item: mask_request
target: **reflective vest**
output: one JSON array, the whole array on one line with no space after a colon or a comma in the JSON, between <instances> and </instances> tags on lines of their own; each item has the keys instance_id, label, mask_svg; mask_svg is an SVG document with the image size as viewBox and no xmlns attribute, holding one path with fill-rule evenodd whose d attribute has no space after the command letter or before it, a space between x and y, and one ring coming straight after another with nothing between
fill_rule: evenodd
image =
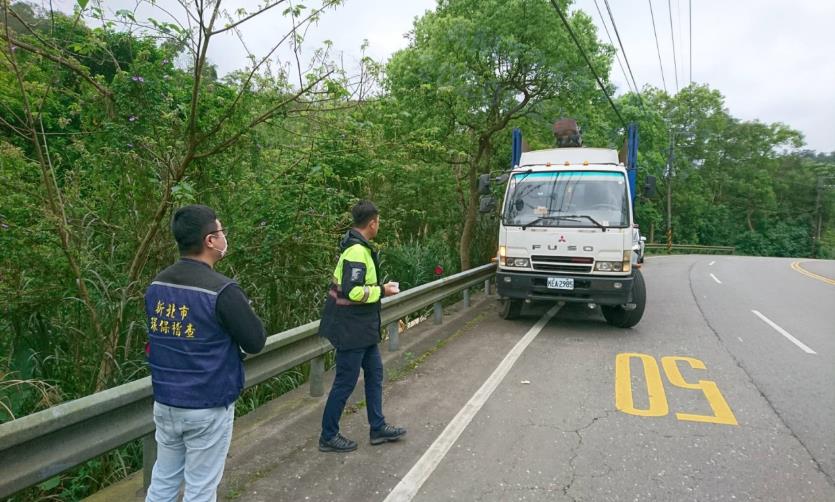
<instances>
[{"instance_id":1,"label":"reflective vest","mask_svg":"<svg viewBox=\"0 0 835 502\"><path fill-rule=\"evenodd\" d=\"M244 374L239 347L222 328L215 316L215 308L218 296L232 281L219 274L206 270L222 278L216 288L206 289L194 286L164 282L157 279L166 274L164 270L148 289L145 296L145 306L149 338L148 357L155 401L174 407L200 409L227 406L236 400L243 387ZM177 267L181 262L171 267Z\"/></svg>"},{"instance_id":2,"label":"reflective vest","mask_svg":"<svg viewBox=\"0 0 835 502\"><path fill-rule=\"evenodd\" d=\"M328 339L337 350L347 350L365 347L379 343L381 336L380 301L383 296L383 289L378 277L379 263L377 254L369 242L358 232L352 229L344 237L341 243L342 252L334 271L331 284L322 314L319 331L320 335Z\"/></svg>"}]
</instances>

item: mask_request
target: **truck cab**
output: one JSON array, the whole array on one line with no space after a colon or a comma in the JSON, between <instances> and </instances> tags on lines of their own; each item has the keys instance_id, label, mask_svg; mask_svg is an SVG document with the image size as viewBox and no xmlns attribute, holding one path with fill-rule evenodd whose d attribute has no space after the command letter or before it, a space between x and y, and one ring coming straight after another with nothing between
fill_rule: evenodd
<instances>
[{"instance_id":1,"label":"truck cab","mask_svg":"<svg viewBox=\"0 0 835 502\"><path fill-rule=\"evenodd\" d=\"M577 147L524 152L509 174L500 218L497 278L497 292L503 302L502 317L509 319L519 316L524 302L536 301L585 303L593 307L599 306L608 324L626 328L634 326L642 317L646 300L645 284L640 269L642 241L634 221L628 173L615 150Z\"/></svg>"}]
</instances>

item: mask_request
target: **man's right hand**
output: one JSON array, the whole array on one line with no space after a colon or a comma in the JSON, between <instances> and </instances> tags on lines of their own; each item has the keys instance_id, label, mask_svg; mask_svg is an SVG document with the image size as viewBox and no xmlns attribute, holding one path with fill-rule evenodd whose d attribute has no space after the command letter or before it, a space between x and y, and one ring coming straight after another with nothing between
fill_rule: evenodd
<instances>
[{"instance_id":1,"label":"man's right hand","mask_svg":"<svg viewBox=\"0 0 835 502\"><path fill-rule=\"evenodd\" d=\"M383 285L384 290L384 294L387 298L387 296L391 296L399 293L400 292L399 288L399 284L390 282L387 283Z\"/></svg>"}]
</instances>

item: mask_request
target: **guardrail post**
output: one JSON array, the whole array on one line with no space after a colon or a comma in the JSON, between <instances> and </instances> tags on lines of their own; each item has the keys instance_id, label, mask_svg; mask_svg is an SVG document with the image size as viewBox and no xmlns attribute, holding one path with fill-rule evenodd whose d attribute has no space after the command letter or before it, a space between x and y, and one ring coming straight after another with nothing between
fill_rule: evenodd
<instances>
[{"instance_id":1,"label":"guardrail post","mask_svg":"<svg viewBox=\"0 0 835 502\"><path fill-rule=\"evenodd\" d=\"M437 325L442 323L443 315L443 311L441 302L435 302L433 309L433 323Z\"/></svg>"},{"instance_id":2,"label":"guardrail post","mask_svg":"<svg viewBox=\"0 0 835 502\"><path fill-rule=\"evenodd\" d=\"M324 395L324 386L323 379L325 362L324 355L311 359L310 374L309 380L310 382L310 393L311 397L320 397Z\"/></svg>"},{"instance_id":3,"label":"guardrail post","mask_svg":"<svg viewBox=\"0 0 835 502\"><path fill-rule=\"evenodd\" d=\"M490 279L486 279L484 283L484 292L486 296L489 296L491 293L491 286Z\"/></svg>"},{"instance_id":4,"label":"guardrail post","mask_svg":"<svg viewBox=\"0 0 835 502\"><path fill-rule=\"evenodd\" d=\"M155 440L155 433L150 433L142 437L143 449L143 485L144 493L146 493L151 483L152 472L157 456L157 444Z\"/></svg>"},{"instance_id":5,"label":"guardrail post","mask_svg":"<svg viewBox=\"0 0 835 502\"><path fill-rule=\"evenodd\" d=\"M465 288L463 292L463 302L464 308L469 308L470 306L470 293L469 288Z\"/></svg>"},{"instance_id":6,"label":"guardrail post","mask_svg":"<svg viewBox=\"0 0 835 502\"><path fill-rule=\"evenodd\" d=\"M387 327L388 335L389 339L388 350L391 352L396 352L399 348L399 326L397 321L390 323Z\"/></svg>"}]
</instances>

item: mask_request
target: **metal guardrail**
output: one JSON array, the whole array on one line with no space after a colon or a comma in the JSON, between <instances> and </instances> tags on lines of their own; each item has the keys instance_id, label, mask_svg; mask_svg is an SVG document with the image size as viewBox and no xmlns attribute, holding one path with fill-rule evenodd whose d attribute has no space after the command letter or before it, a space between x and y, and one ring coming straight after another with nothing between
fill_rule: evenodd
<instances>
[{"instance_id":1,"label":"metal guardrail","mask_svg":"<svg viewBox=\"0 0 835 502\"><path fill-rule=\"evenodd\" d=\"M735 254L735 246L712 246L683 244L672 244L670 251L672 253L681 252L685 253L690 252L709 254ZM667 252L668 248L666 244L650 243L645 244L645 249L649 251L660 251Z\"/></svg>"},{"instance_id":2,"label":"metal guardrail","mask_svg":"<svg viewBox=\"0 0 835 502\"><path fill-rule=\"evenodd\" d=\"M0 425L0 498L6 497L77 466L133 440L143 438L144 475L147 487L156 453L156 445L153 438L153 398L150 376L47 409ZM270 336L262 352L245 360L246 389L310 360L310 391L313 396L323 396L324 355L333 349L329 342L318 336L319 320ZM464 290L464 305L469 307L469 288L482 283L489 295L490 282L497 266L492 263L423 285L382 300L382 324L388 327L390 352L398 349L399 343L398 320L429 305L435 305L434 322L440 324L442 317L440 300Z\"/></svg>"}]
</instances>

